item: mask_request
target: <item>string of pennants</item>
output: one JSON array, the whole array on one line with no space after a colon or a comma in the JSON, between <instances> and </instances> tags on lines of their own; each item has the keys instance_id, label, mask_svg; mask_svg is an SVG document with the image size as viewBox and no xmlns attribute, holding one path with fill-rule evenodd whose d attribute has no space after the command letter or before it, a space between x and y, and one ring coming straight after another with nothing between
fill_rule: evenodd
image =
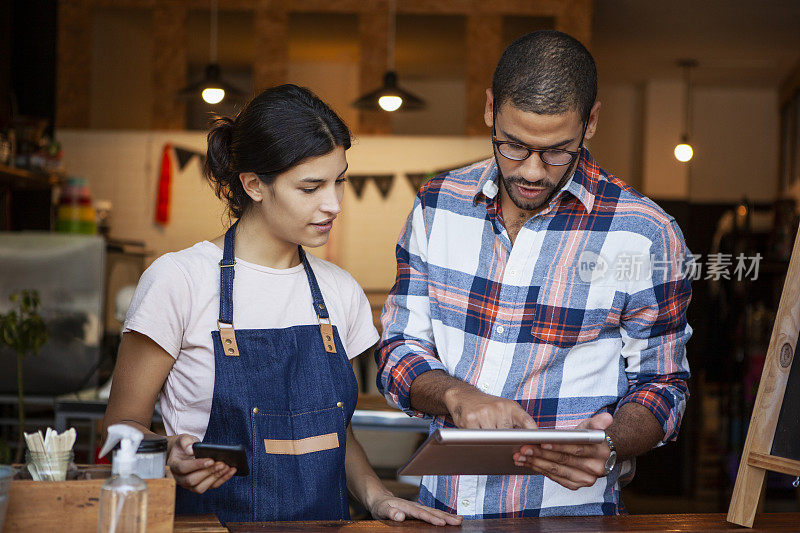
<instances>
[{"instance_id":1,"label":"string of pennants","mask_svg":"<svg viewBox=\"0 0 800 533\"><path fill-rule=\"evenodd\" d=\"M171 187L173 175L173 155L181 172L195 157L199 158L201 169L205 164L206 155L202 152L166 143L163 147L157 191L155 215L155 222L162 225L169 223L171 199ZM382 198L386 199L391 189L395 176L394 174L349 174L348 179L357 198L361 198L368 182L372 181L377 188ZM460 165L453 165L449 167L429 172L406 173L405 178L415 193L431 178L455 168L459 168L471 165L479 161L475 161Z\"/></svg>"},{"instance_id":2,"label":"string of pennants","mask_svg":"<svg viewBox=\"0 0 800 533\"><path fill-rule=\"evenodd\" d=\"M348 180L357 198L361 198L367 183L372 181L375 185L383 199L387 198L392 186L395 176L392 174L348 174ZM415 193L422 187L422 185L432 178L455 168L466 167L483 160L483 159L467 163L448 167L430 172L405 173L404 177Z\"/></svg>"},{"instance_id":3,"label":"string of pennants","mask_svg":"<svg viewBox=\"0 0 800 533\"><path fill-rule=\"evenodd\" d=\"M174 147L175 156L178 162L178 166L181 172L193 157L198 157L200 166L202 168L204 167L206 159L206 154L202 152L192 150L180 147Z\"/></svg>"}]
</instances>

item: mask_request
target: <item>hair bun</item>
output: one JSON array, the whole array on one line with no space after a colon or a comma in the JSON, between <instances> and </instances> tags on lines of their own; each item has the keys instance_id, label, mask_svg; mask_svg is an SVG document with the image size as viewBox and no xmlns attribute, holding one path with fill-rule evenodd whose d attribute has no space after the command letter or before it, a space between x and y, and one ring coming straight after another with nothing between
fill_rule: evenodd
<instances>
[{"instance_id":1,"label":"hair bun","mask_svg":"<svg viewBox=\"0 0 800 533\"><path fill-rule=\"evenodd\" d=\"M213 119L211 127L207 137L207 154L204 172L207 178L213 182L222 183L226 183L230 180L232 172L231 165L231 148L233 137L233 131L234 121L231 117L219 116Z\"/></svg>"}]
</instances>

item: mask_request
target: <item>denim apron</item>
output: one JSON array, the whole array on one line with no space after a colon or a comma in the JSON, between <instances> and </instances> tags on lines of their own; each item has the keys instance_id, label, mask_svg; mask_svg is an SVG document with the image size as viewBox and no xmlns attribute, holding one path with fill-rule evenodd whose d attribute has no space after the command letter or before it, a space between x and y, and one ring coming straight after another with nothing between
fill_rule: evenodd
<instances>
[{"instance_id":1,"label":"denim apron","mask_svg":"<svg viewBox=\"0 0 800 533\"><path fill-rule=\"evenodd\" d=\"M222 522L297 520L349 520L345 465L347 429L358 397L357 383L336 328L332 324L317 281L303 250L299 248L319 324L295 326L281 329L234 329L233 300L235 222L226 233L221 270L220 306L218 329L211 332L215 362L215 382L209 421L203 442L221 444L243 444L246 449L250 472L248 476L234 476L221 486L199 495L177 486L176 511L180 514L216 514Z\"/></svg>"}]
</instances>

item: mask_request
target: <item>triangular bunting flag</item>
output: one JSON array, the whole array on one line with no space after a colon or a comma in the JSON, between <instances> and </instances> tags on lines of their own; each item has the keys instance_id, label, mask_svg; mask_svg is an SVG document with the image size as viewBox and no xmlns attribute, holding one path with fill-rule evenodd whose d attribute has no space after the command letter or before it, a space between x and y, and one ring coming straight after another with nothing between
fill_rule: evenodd
<instances>
[{"instance_id":1,"label":"triangular bunting flag","mask_svg":"<svg viewBox=\"0 0 800 533\"><path fill-rule=\"evenodd\" d=\"M412 188L415 195L419 190L423 184L436 175L435 173L407 173L406 177Z\"/></svg>"},{"instance_id":2,"label":"triangular bunting flag","mask_svg":"<svg viewBox=\"0 0 800 533\"><path fill-rule=\"evenodd\" d=\"M175 147L175 152L178 162L179 170L183 170L188 163L192 157L199 154L182 148Z\"/></svg>"},{"instance_id":3,"label":"triangular bunting flag","mask_svg":"<svg viewBox=\"0 0 800 533\"><path fill-rule=\"evenodd\" d=\"M205 153L184 148L179 147L175 147L174 149L179 166L179 170L183 170L186 165L190 162L192 158L196 156L200 158L200 164L202 169L205 165L205 161L206 157Z\"/></svg>"},{"instance_id":4,"label":"triangular bunting flag","mask_svg":"<svg viewBox=\"0 0 800 533\"><path fill-rule=\"evenodd\" d=\"M435 176L446 173L454 169L472 166L472 165L483 162L486 158L481 159L466 163L456 164L432 171L433 172L428 172L406 173L406 177L409 183L412 187L415 193L418 192L423 184Z\"/></svg>"},{"instance_id":5,"label":"triangular bunting flag","mask_svg":"<svg viewBox=\"0 0 800 533\"><path fill-rule=\"evenodd\" d=\"M392 175L373 175L372 179L375 183L382 197L382 198L386 199L391 188L392 183L394 176Z\"/></svg>"},{"instance_id":6,"label":"triangular bunting flag","mask_svg":"<svg viewBox=\"0 0 800 533\"><path fill-rule=\"evenodd\" d=\"M370 176L364 175L354 175L350 174L352 175L348 175L348 180L351 184L354 191L356 197L360 199L363 193L364 187L366 183Z\"/></svg>"}]
</instances>

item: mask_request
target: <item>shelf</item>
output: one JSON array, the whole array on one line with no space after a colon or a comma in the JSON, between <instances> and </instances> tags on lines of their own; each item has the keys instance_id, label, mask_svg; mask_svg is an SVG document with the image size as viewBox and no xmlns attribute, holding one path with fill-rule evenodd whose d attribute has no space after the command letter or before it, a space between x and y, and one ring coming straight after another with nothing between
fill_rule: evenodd
<instances>
[{"instance_id":1,"label":"shelf","mask_svg":"<svg viewBox=\"0 0 800 533\"><path fill-rule=\"evenodd\" d=\"M64 177L60 174L37 171L33 171L4 165L0 165L0 187L9 187L21 189L49 189L63 182Z\"/></svg>"}]
</instances>

